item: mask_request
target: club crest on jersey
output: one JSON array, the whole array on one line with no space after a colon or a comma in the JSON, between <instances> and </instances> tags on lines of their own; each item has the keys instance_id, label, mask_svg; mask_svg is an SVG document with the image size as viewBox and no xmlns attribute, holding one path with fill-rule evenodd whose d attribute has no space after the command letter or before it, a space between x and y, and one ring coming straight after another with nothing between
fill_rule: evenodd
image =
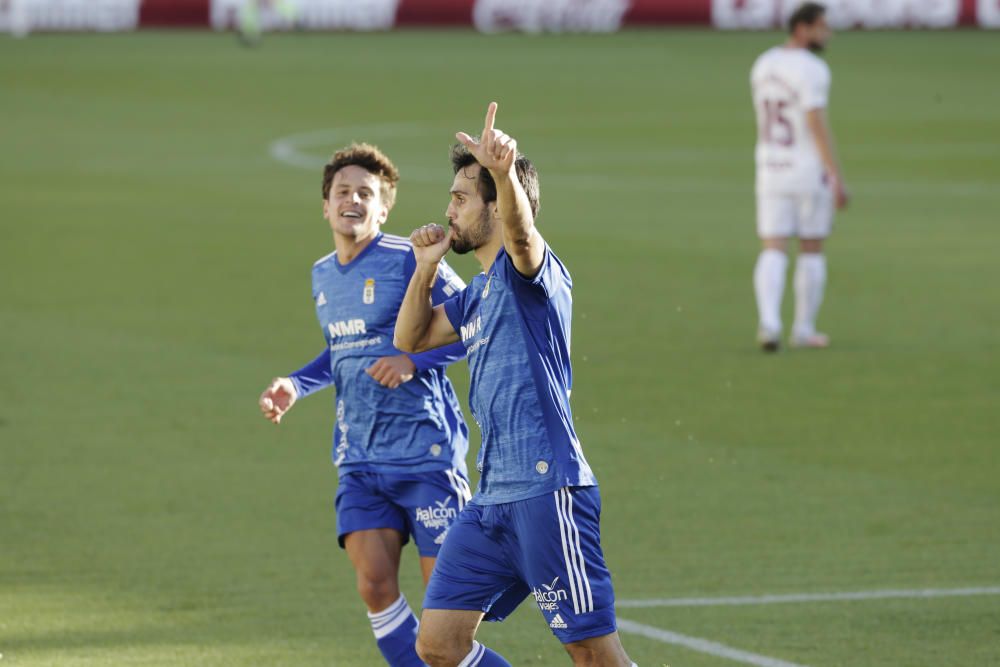
<instances>
[{"instance_id":1,"label":"club crest on jersey","mask_svg":"<svg viewBox=\"0 0 1000 667\"><path fill-rule=\"evenodd\" d=\"M375 280L371 278L365 280L363 292L363 303L369 305L374 303L375 297Z\"/></svg>"}]
</instances>

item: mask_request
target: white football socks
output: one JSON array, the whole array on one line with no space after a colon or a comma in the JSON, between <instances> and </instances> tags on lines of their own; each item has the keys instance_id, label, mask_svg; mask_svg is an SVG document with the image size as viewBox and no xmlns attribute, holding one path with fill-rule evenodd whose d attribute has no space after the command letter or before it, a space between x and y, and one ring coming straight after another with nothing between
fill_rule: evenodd
<instances>
[{"instance_id":1,"label":"white football socks","mask_svg":"<svg viewBox=\"0 0 1000 667\"><path fill-rule=\"evenodd\" d=\"M785 284L785 277L788 261L787 256L784 252L774 249L764 249L759 255L754 272L754 284L759 315L759 321L760 327L769 333L776 335L780 333L782 327L781 318L781 305Z\"/></svg>"},{"instance_id":2,"label":"white football socks","mask_svg":"<svg viewBox=\"0 0 1000 667\"><path fill-rule=\"evenodd\" d=\"M482 645L477 641L473 640L472 649L468 655L459 663L458 667L512 667L508 661L498 654Z\"/></svg>"},{"instance_id":3,"label":"white football socks","mask_svg":"<svg viewBox=\"0 0 1000 667\"><path fill-rule=\"evenodd\" d=\"M821 253L800 253L797 258L794 278L795 300L795 321L793 327L793 337L806 337L814 335L816 331L815 323L823 299L827 273L825 255Z\"/></svg>"}]
</instances>

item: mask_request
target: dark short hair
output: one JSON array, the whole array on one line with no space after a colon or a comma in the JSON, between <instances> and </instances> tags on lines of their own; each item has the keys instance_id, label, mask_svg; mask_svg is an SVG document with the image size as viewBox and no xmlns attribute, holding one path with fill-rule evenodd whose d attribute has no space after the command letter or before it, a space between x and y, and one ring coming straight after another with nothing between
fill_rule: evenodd
<instances>
[{"instance_id":1,"label":"dark short hair","mask_svg":"<svg viewBox=\"0 0 1000 667\"><path fill-rule=\"evenodd\" d=\"M537 217L540 206L540 191L537 170L531 161L519 152L515 160L515 171L519 182L527 196L533 217ZM477 184L477 191L486 204L497 200L497 191L495 182L488 169L480 169ZM452 147L450 156L454 173L458 172L467 167L478 163L476 159L464 144L458 143Z\"/></svg>"},{"instance_id":2,"label":"dark short hair","mask_svg":"<svg viewBox=\"0 0 1000 667\"><path fill-rule=\"evenodd\" d=\"M823 5L815 2L804 2L791 14L788 20L788 29L789 33L793 33L797 25L801 24L812 25L825 14L827 8Z\"/></svg>"},{"instance_id":3,"label":"dark short hair","mask_svg":"<svg viewBox=\"0 0 1000 667\"><path fill-rule=\"evenodd\" d=\"M397 184L399 179L399 171L390 159L376 146L365 143L354 143L336 152L329 162L325 165L322 186L322 193L324 201L328 199L333 180L336 173L344 167L352 165L359 166L380 179L380 194L383 202L391 209L394 204Z\"/></svg>"}]
</instances>

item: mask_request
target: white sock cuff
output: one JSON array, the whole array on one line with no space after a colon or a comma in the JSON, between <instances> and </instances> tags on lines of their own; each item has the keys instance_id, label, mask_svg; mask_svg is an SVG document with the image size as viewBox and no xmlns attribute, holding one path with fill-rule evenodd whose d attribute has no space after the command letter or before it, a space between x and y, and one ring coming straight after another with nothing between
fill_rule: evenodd
<instances>
[{"instance_id":1,"label":"white sock cuff","mask_svg":"<svg viewBox=\"0 0 1000 667\"><path fill-rule=\"evenodd\" d=\"M485 654L486 648L477 641L473 640L472 649L468 655L461 661L457 667L475 667L478 665Z\"/></svg>"},{"instance_id":2,"label":"white sock cuff","mask_svg":"<svg viewBox=\"0 0 1000 667\"><path fill-rule=\"evenodd\" d=\"M783 286L785 277L789 262L789 256L783 251L772 248L762 249L755 267L755 275L767 281L778 281Z\"/></svg>"},{"instance_id":3,"label":"white sock cuff","mask_svg":"<svg viewBox=\"0 0 1000 667\"><path fill-rule=\"evenodd\" d=\"M408 604L403 594L400 594L399 598L391 604L385 609L379 612L367 612L369 619L376 620L381 620L393 615L404 607L408 607Z\"/></svg>"},{"instance_id":4,"label":"white sock cuff","mask_svg":"<svg viewBox=\"0 0 1000 667\"><path fill-rule=\"evenodd\" d=\"M415 618L404 596L400 595L399 599L383 611L374 613L368 612L368 616L376 639L380 639L392 633L410 618Z\"/></svg>"}]
</instances>

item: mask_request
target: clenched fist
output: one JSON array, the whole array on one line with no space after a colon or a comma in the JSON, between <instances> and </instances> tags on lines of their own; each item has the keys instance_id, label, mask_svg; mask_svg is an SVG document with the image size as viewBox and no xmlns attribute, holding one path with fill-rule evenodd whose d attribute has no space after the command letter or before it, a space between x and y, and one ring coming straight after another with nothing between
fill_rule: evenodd
<instances>
[{"instance_id":1,"label":"clenched fist","mask_svg":"<svg viewBox=\"0 0 1000 667\"><path fill-rule=\"evenodd\" d=\"M427 224L415 230L410 237L413 247L415 258L418 264L433 265L437 264L447 253L451 245L453 234L451 230L446 230L439 224Z\"/></svg>"}]
</instances>

